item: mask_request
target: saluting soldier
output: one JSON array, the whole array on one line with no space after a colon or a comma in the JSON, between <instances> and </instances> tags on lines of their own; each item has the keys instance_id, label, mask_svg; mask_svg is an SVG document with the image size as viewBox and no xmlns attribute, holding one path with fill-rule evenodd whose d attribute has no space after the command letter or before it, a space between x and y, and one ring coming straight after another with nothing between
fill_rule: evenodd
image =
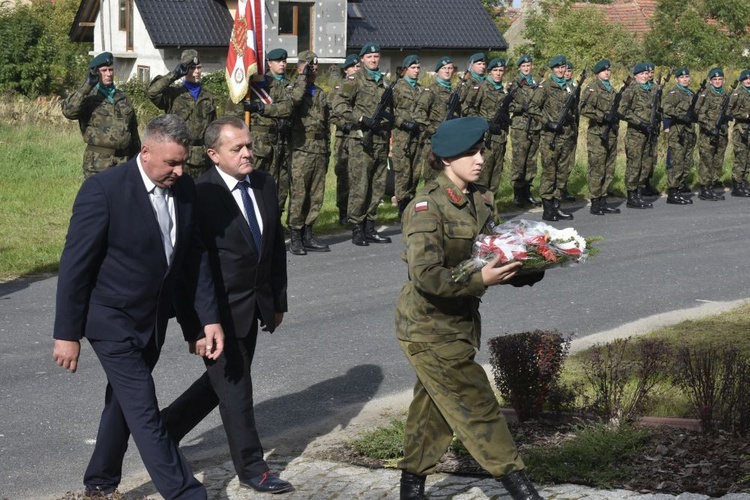
<instances>
[{"instance_id":1,"label":"saluting soldier","mask_svg":"<svg viewBox=\"0 0 750 500\"><path fill-rule=\"evenodd\" d=\"M192 48L182 52L180 61L173 71L163 76L158 76L152 80L147 90L147 96L158 108L164 110L168 114L175 114L185 120L193 136L193 140L189 150L189 157L184 170L194 178L198 177L210 167L211 163L206 154L203 141L204 133L208 125L216 119L217 112L214 96L201 84L202 68L198 52ZM181 85L173 86L172 83L184 77Z\"/></svg>"},{"instance_id":2,"label":"saluting soldier","mask_svg":"<svg viewBox=\"0 0 750 500\"><path fill-rule=\"evenodd\" d=\"M334 146L334 172L336 176L336 203L339 214L339 224L343 226L347 223L347 209L349 193L348 164L348 136L353 124L339 121L338 116L331 112L330 121L336 128ZM346 81L354 79L354 75L360 68L360 60L358 54L350 54L340 66L342 73L342 80L336 83L330 94L329 102L332 103Z\"/></svg>"},{"instance_id":3,"label":"saluting soldier","mask_svg":"<svg viewBox=\"0 0 750 500\"><path fill-rule=\"evenodd\" d=\"M89 65L89 72L83 85L62 102L62 112L65 117L72 120L78 120L81 133L87 146L83 156L83 173L85 178L116 165L124 163L137 154L141 147L135 109L125 93L116 88L114 81L113 55L109 52L103 52L92 59Z\"/></svg>"},{"instance_id":4,"label":"saluting soldier","mask_svg":"<svg viewBox=\"0 0 750 500\"><path fill-rule=\"evenodd\" d=\"M423 176L425 180L434 178L436 174L429 166L426 161L431 150L431 138L446 116L448 104L453 90L451 83L455 70L455 65L450 57L444 56L439 59L435 67L435 81L428 86L424 88L417 101L414 111L414 118L424 131L424 137L422 151ZM460 105L455 114L457 116L461 116Z\"/></svg>"},{"instance_id":5,"label":"saluting soldier","mask_svg":"<svg viewBox=\"0 0 750 500\"><path fill-rule=\"evenodd\" d=\"M514 202L519 208L527 205L538 206L540 202L531 195L531 186L537 171L537 156L542 126L528 112L528 107L537 85L536 81L533 76L533 58L529 55L523 55L517 62L519 73L514 82L515 85L520 85L522 80L526 83L519 89L510 108L512 115L512 121L510 133L512 146L511 181L514 192Z\"/></svg>"},{"instance_id":6,"label":"saluting soldier","mask_svg":"<svg viewBox=\"0 0 750 500\"><path fill-rule=\"evenodd\" d=\"M728 116L719 124L720 110L725 96L724 81L724 73L722 67L715 67L710 70L708 74L709 83L706 89L700 94L696 107L700 132L698 140L699 156L699 181L701 185L699 199L711 201L724 200L723 187L721 194L713 190L714 185L721 186L720 179L722 173L725 153L728 145Z\"/></svg>"},{"instance_id":7,"label":"saluting soldier","mask_svg":"<svg viewBox=\"0 0 750 500\"><path fill-rule=\"evenodd\" d=\"M392 142L391 153L394 164L395 176L395 194L397 201L399 220L407 204L415 197L420 175L420 162L419 147L420 125L415 121L414 112L416 102L422 90L418 80L421 70L420 61L418 55L409 55L404 58L402 66L403 77L398 81L393 90L393 101L395 121L392 133Z\"/></svg>"},{"instance_id":8,"label":"saluting soldier","mask_svg":"<svg viewBox=\"0 0 750 500\"><path fill-rule=\"evenodd\" d=\"M551 59L549 65L551 72L549 79L541 82L533 95L528 108L529 114L537 121L544 124L541 134L539 147L542 160L542 175L540 183L540 192L544 209L543 220L552 221L573 219L573 215L560 209L561 192L565 178L564 172L572 149L572 140L574 139L575 117L572 109L559 123L558 120L567 100L572 96L574 89L564 78L567 62L565 55L558 55Z\"/></svg>"},{"instance_id":9,"label":"saluting soldier","mask_svg":"<svg viewBox=\"0 0 750 500\"><path fill-rule=\"evenodd\" d=\"M325 188L325 180L328 164L330 139L329 106L323 89L315 84L318 73L318 57L313 51L304 51L298 54L297 73L305 78L305 93L293 113L291 137L292 152L291 161L291 183L288 225L290 232L290 253L297 255L305 255L307 251L320 252L329 252L331 247L316 240L313 235L313 227L319 215L323 203Z\"/></svg>"},{"instance_id":10,"label":"saluting soldier","mask_svg":"<svg viewBox=\"0 0 750 500\"><path fill-rule=\"evenodd\" d=\"M695 124L697 117L694 110L690 110L695 94L689 87L691 78L688 67L678 68L674 73L675 79L675 87L665 94L663 99L664 129L667 134L668 149L667 156L668 204L686 205L694 203L691 199L683 196L681 189L693 164L693 155L696 141Z\"/></svg>"},{"instance_id":11,"label":"saluting soldier","mask_svg":"<svg viewBox=\"0 0 750 500\"><path fill-rule=\"evenodd\" d=\"M738 79L740 83L730 98L728 109L729 115L733 117L735 123L732 133L732 139L734 154L734 161L732 171L732 187L731 196L750 197L750 188L748 184L748 174L750 174L750 68L741 72Z\"/></svg>"},{"instance_id":12,"label":"saluting soldier","mask_svg":"<svg viewBox=\"0 0 750 500\"><path fill-rule=\"evenodd\" d=\"M510 121L509 115L501 116L499 122L493 122L498 110L509 94L503 83L503 78L505 73L506 61L502 58L493 58L486 66L487 76L474 101L474 107L479 111L479 115L488 121L488 127L489 141L485 142L486 147L484 151L484 164L477 183L488 187L493 194L497 194L502 173Z\"/></svg>"},{"instance_id":13,"label":"saluting soldier","mask_svg":"<svg viewBox=\"0 0 750 500\"><path fill-rule=\"evenodd\" d=\"M366 246L370 243L391 243L391 238L379 234L375 228L378 206L385 192L389 134L390 123L386 117L375 116L386 86L383 73L379 70L380 54L380 45L368 41L362 48L360 52L361 67L352 80L347 80L333 100L332 109L339 122L355 124L349 134L349 159L348 168L350 187L347 217L352 226L352 243L358 246ZM361 143L366 133L372 137L371 145ZM387 109L388 113L392 113L392 109Z\"/></svg>"},{"instance_id":14,"label":"saluting soldier","mask_svg":"<svg viewBox=\"0 0 750 500\"><path fill-rule=\"evenodd\" d=\"M599 60L592 69L598 79L594 82L589 84L582 93L580 114L588 118L587 141L588 163L588 187L591 200L590 214L601 215L612 213L621 213L618 208L609 207L606 200L607 193L614 176L617 153L619 120L613 110L616 92L610 82L611 72L609 59Z\"/></svg>"},{"instance_id":15,"label":"saluting soldier","mask_svg":"<svg viewBox=\"0 0 750 500\"><path fill-rule=\"evenodd\" d=\"M626 207L644 209L653 207L652 203L642 200L642 186L646 183L655 153L656 126L650 123L653 94L656 90L653 82L649 81L649 73L648 66L644 63L639 63L634 66L633 73L635 84L629 85L623 92L619 109L622 116L628 125L625 139L626 161L625 184L627 192Z\"/></svg>"},{"instance_id":16,"label":"saluting soldier","mask_svg":"<svg viewBox=\"0 0 750 500\"><path fill-rule=\"evenodd\" d=\"M478 116L481 114L478 108L477 99L479 92L486 80L487 62L486 55L482 52L471 55L468 61L468 67L469 75L465 77L460 92L461 111L462 110L461 116Z\"/></svg>"}]
</instances>

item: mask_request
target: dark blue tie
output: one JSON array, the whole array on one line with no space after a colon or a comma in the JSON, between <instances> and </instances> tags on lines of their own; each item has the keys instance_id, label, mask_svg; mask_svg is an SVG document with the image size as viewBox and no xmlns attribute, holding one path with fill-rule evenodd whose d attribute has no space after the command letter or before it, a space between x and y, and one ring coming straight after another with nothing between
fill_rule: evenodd
<instances>
[{"instance_id":1,"label":"dark blue tie","mask_svg":"<svg viewBox=\"0 0 750 500\"><path fill-rule=\"evenodd\" d=\"M252 234L254 242L259 255L261 251L262 236L259 224L257 220L253 201L248 192L250 185L248 181L244 181L237 183L240 190L241 196L245 209L250 230Z\"/></svg>"}]
</instances>

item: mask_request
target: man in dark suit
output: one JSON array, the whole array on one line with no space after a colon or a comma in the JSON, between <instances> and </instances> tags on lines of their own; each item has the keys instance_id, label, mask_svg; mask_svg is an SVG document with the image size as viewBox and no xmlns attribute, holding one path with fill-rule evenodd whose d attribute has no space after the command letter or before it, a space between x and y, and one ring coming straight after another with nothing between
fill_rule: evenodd
<instances>
[{"instance_id":1,"label":"man in dark suit","mask_svg":"<svg viewBox=\"0 0 750 500\"><path fill-rule=\"evenodd\" d=\"M207 250L218 301L221 323L226 334L224 353L215 360L206 359L207 372L162 413L171 437L178 442L218 405L228 440L230 451L241 485L260 492L277 493L292 490L292 485L273 474L265 461L254 418L252 391L251 367L256 345L259 322L267 332L273 332L280 324L287 309L286 252L275 183L271 175L263 171L254 169L251 134L246 124L237 117L227 116L208 125L204 138L208 156L216 166L198 178L196 188L198 193L200 234ZM194 315L192 321L180 321L188 337L199 326ZM190 347L200 355L203 348L201 340Z\"/></svg>"},{"instance_id":2,"label":"man in dark suit","mask_svg":"<svg viewBox=\"0 0 750 500\"><path fill-rule=\"evenodd\" d=\"M87 495L102 496L112 494L120 483L123 458L131 433L156 488L165 499L206 499L206 490L194 477L190 468L167 432L160 415L151 372L157 362L173 307L186 302L174 292L188 290L185 286L174 286L178 280L198 284L192 294L198 325L190 334L203 337L208 357L215 360L223 351L223 337L207 256L197 235L195 186L190 178L182 175L192 137L184 121L174 115L162 115L148 124L139 156L124 164L107 170L84 181L75 201L59 271L54 335L55 343L53 356L56 363L73 372L77 370L81 337L87 337L109 380L95 448L84 477Z\"/></svg>"}]
</instances>

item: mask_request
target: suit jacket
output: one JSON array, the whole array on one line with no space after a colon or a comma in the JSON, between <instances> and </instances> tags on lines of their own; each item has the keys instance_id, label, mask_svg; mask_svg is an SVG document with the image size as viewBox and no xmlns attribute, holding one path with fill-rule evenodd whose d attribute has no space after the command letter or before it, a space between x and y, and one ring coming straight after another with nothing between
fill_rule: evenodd
<instances>
[{"instance_id":1,"label":"suit jacket","mask_svg":"<svg viewBox=\"0 0 750 500\"><path fill-rule=\"evenodd\" d=\"M177 228L175 246L171 265L167 264L157 220L135 158L124 164L114 167L85 180L76 198L59 269L54 335L56 339L76 340L82 338L121 341L133 338L141 348L145 347L153 334L157 334L157 345L162 345L168 320L173 310L175 283L185 273L196 283L195 310L202 325L220 322L205 250L197 234L195 185L189 176L182 176L172 187Z\"/></svg>"},{"instance_id":2,"label":"suit jacket","mask_svg":"<svg viewBox=\"0 0 750 500\"><path fill-rule=\"evenodd\" d=\"M222 325L226 336L246 337L252 330L257 318L272 332L275 327L275 313L287 312L287 284L286 251L278 204L276 184L270 174L262 171L255 171L250 174L250 180L263 223L262 247L259 253L255 246L248 224L217 168L213 167L203 174L196 183L199 210L198 217L202 241L207 251L216 293ZM193 332L196 326L194 314L191 322L182 324L183 328Z\"/></svg>"}]
</instances>

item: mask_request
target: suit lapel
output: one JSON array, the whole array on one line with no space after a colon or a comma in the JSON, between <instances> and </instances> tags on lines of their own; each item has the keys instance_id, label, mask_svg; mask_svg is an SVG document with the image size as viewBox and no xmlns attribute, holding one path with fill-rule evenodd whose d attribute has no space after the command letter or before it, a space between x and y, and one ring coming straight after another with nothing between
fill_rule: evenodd
<instances>
[{"instance_id":1,"label":"suit lapel","mask_svg":"<svg viewBox=\"0 0 750 500\"><path fill-rule=\"evenodd\" d=\"M261 218L263 222L262 241L262 247L265 248L270 234L268 224L265 222L269 220L268 213L269 207L266 206L265 199L263 195L263 181L262 176L250 174L253 193L260 212ZM262 248L261 253L262 255Z\"/></svg>"},{"instance_id":2,"label":"suit lapel","mask_svg":"<svg viewBox=\"0 0 750 500\"><path fill-rule=\"evenodd\" d=\"M126 178L129 185L127 187L132 197L132 205L135 216L134 220L140 219L143 223L139 226L145 229L146 233L144 236L153 242L157 248L162 250L163 261L165 266L167 266L166 256L164 254L161 233L156 217L137 164L135 159L130 162L128 174ZM134 224L134 228L140 225Z\"/></svg>"},{"instance_id":3,"label":"suit lapel","mask_svg":"<svg viewBox=\"0 0 750 500\"><path fill-rule=\"evenodd\" d=\"M223 209L233 216L233 222L246 241L247 245L259 255L259 250L255 248L253 237L248 224L244 217L235 200L233 194L228 188L226 183L216 170L216 168L212 168L209 172L209 181L223 188L227 196L222 196L220 201Z\"/></svg>"}]
</instances>

